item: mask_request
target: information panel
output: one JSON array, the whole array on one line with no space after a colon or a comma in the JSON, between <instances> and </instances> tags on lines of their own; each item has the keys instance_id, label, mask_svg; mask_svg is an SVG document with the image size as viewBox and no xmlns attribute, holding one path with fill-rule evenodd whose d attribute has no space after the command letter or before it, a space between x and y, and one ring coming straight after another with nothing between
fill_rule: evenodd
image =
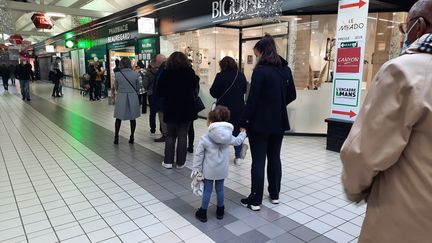
<instances>
[{"instance_id":1,"label":"information panel","mask_svg":"<svg viewBox=\"0 0 432 243\"><path fill-rule=\"evenodd\" d=\"M367 23L369 4L369 0L339 0L339 6L337 23L336 46L336 55L334 72L332 105L331 108L332 118L354 121L360 109L360 102L363 73L364 56L366 44L367 30Z\"/></svg>"}]
</instances>

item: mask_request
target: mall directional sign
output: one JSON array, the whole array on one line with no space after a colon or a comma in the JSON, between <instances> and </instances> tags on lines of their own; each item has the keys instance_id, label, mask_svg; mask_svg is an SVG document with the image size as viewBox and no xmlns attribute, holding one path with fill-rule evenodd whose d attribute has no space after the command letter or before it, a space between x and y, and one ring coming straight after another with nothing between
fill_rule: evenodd
<instances>
[{"instance_id":1,"label":"mall directional sign","mask_svg":"<svg viewBox=\"0 0 432 243\"><path fill-rule=\"evenodd\" d=\"M366 45L368 13L369 5L369 0L339 0L339 6L337 23L336 46L336 55L334 72L332 104L331 108L332 118L350 121L354 121L360 109L360 102L363 74L364 54Z\"/></svg>"}]
</instances>

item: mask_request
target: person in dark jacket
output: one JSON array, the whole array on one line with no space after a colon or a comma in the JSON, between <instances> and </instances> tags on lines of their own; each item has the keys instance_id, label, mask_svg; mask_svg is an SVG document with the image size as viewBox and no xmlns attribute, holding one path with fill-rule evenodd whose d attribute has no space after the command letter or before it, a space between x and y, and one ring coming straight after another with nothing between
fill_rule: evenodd
<instances>
[{"instance_id":1,"label":"person in dark jacket","mask_svg":"<svg viewBox=\"0 0 432 243\"><path fill-rule=\"evenodd\" d=\"M31 64L26 62L25 60L21 60L20 64L16 67L15 72L15 77L19 80L22 97L23 101L24 100L30 101L30 89L29 84L30 80L34 80L34 73L33 73Z\"/></svg>"},{"instance_id":2,"label":"person in dark jacket","mask_svg":"<svg viewBox=\"0 0 432 243\"><path fill-rule=\"evenodd\" d=\"M153 94L155 79L156 75L158 71L158 66L157 66L155 61L153 60L149 65L143 77L143 83L148 85L144 88L147 90L147 96L149 103L149 108L150 112L149 117L150 131L153 135L156 131L156 112L154 107ZM143 113L144 111L144 106L143 108Z\"/></svg>"},{"instance_id":3,"label":"person in dark jacket","mask_svg":"<svg viewBox=\"0 0 432 243\"><path fill-rule=\"evenodd\" d=\"M155 76L153 88L152 103L153 108L154 106L154 111L157 113L160 125L160 129L162 136L159 138L154 139L154 142L164 142L166 141L167 133L168 133L166 124L164 121L164 105L165 101L163 97L159 96L157 90L158 90L159 82L160 78L165 70L166 64L166 58L163 54L158 54L156 57L156 64L158 67L158 71Z\"/></svg>"},{"instance_id":4,"label":"person in dark jacket","mask_svg":"<svg viewBox=\"0 0 432 243\"><path fill-rule=\"evenodd\" d=\"M165 145L165 157L162 166L166 168L172 168L174 161L175 145L177 139L177 160L176 162L177 168L183 168L186 160L187 148L187 135L190 124L196 118L197 114L195 109L194 92L197 88L198 82L197 77L188 60L185 54L180 52L175 52L167 59L166 68L161 75L158 86L158 95L165 97L164 112L164 120L167 124L168 132Z\"/></svg>"},{"instance_id":5,"label":"person in dark jacket","mask_svg":"<svg viewBox=\"0 0 432 243\"><path fill-rule=\"evenodd\" d=\"M97 74L94 62L90 62L88 69L88 73L90 77L89 81L90 89L89 93L90 101L95 101L95 97L96 81L96 76Z\"/></svg>"},{"instance_id":6,"label":"person in dark jacket","mask_svg":"<svg viewBox=\"0 0 432 243\"><path fill-rule=\"evenodd\" d=\"M247 83L245 75L241 72L239 72L237 64L233 58L226 56L219 63L221 72L217 74L210 90L210 94L217 100L216 104L227 107L231 112L231 118L229 122L234 126L233 136L237 136L240 131L240 125L241 115L243 114L245 106L245 99L244 99L247 88ZM242 145L238 146L234 146L235 152L235 164L240 164L241 158L241 153Z\"/></svg>"},{"instance_id":7,"label":"person in dark jacket","mask_svg":"<svg viewBox=\"0 0 432 243\"><path fill-rule=\"evenodd\" d=\"M296 92L291 71L286 62L277 53L276 46L274 40L270 35L266 35L255 45L254 50L256 56L260 58L253 72L252 77L251 87L245 110L241 120L241 127L247 128L252 157L252 165L251 174L252 186L250 195L246 198L241 200L242 205L247 207L255 211L259 210L262 203L264 186L264 173L266 157L268 161L267 169L268 189L271 203L278 204L282 172L280 154L283 137L285 131L290 130L286 106L296 99Z\"/></svg>"},{"instance_id":8,"label":"person in dark jacket","mask_svg":"<svg viewBox=\"0 0 432 243\"><path fill-rule=\"evenodd\" d=\"M15 67L16 69L15 65L11 64L10 63L9 67L8 67L11 81L11 83L14 87L15 85Z\"/></svg>"},{"instance_id":9,"label":"person in dark jacket","mask_svg":"<svg viewBox=\"0 0 432 243\"><path fill-rule=\"evenodd\" d=\"M56 57L55 61L52 64L50 70L52 73L52 80L54 84L53 90L52 93L52 97L62 97L60 94L60 79L62 78L63 74L60 69L60 64L61 60L60 57Z\"/></svg>"},{"instance_id":10,"label":"person in dark jacket","mask_svg":"<svg viewBox=\"0 0 432 243\"><path fill-rule=\"evenodd\" d=\"M9 92L8 91L8 84L10 76L9 73L8 66L7 68L6 64L3 64L0 68L0 75L2 78L3 84L5 91Z\"/></svg>"}]
</instances>

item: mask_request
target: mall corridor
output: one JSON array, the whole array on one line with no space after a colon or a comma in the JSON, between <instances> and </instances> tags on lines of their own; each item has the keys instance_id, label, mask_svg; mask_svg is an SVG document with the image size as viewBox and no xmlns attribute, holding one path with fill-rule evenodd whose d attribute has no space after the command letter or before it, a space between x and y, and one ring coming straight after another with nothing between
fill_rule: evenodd
<instances>
[{"instance_id":1,"label":"mall corridor","mask_svg":"<svg viewBox=\"0 0 432 243\"><path fill-rule=\"evenodd\" d=\"M64 97L53 99L50 94L52 85L41 82L31 85L32 97L31 102L23 102L13 86L8 94L0 90L0 242L177 242L279 242L283 243L308 242L320 243L331 242L356 242L364 216L365 205L357 206L345 200L340 181L341 163L338 154L325 150L325 138L288 136L284 139L282 156L283 166L282 186L279 206L271 204L266 200L260 212L254 212L242 207L238 200L248 194L250 186L250 153L243 164L236 166L231 163L229 176L225 183L226 213L224 220L216 220L214 203L209 209L209 222L201 223L193 216L202 199L193 195L190 186L190 168L167 170L161 167L163 144L152 142L159 134L151 135L146 114L137 119L136 141L134 145L127 144L128 124L124 123L119 146L113 145L114 129L113 106L109 106L106 99L96 102L90 102L87 97L82 97L76 89L64 88ZM195 126L198 138L206 129L205 120L197 120ZM192 155L188 154L187 168L191 166ZM213 194L212 203L216 200Z\"/></svg>"}]
</instances>

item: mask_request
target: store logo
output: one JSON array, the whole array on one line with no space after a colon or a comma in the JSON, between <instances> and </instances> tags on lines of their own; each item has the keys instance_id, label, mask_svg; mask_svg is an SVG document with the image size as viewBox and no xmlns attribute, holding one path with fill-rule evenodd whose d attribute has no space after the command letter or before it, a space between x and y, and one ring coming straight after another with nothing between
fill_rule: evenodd
<instances>
[{"instance_id":1,"label":"store logo","mask_svg":"<svg viewBox=\"0 0 432 243\"><path fill-rule=\"evenodd\" d=\"M355 48L339 48L337 52L337 61L336 72L339 73L359 73L360 69L360 66L361 48L359 47Z\"/></svg>"},{"instance_id":2,"label":"store logo","mask_svg":"<svg viewBox=\"0 0 432 243\"><path fill-rule=\"evenodd\" d=\"M108 29L108 31L110 35L119 33L123 32L127 32L129 30L128 26L129 28L128 24L123 24L123 25Z\"/></svg>"},{"instance_id":3,"label":"store logo","mask_svg":"<svg viewBox=\"0 0 432 243\"><path fill-rule=\"evenodd\" d=\"M125 34L120 34L108 37L107 42L108 43L110 43L122 41L131 39L131 37L132 37L130 33L123 33Z\"/></svg>"},{"instance_id":4,"label":"store logo","mask_svg":"<svg viewBox=\"0 0 432 243\"><path fill-rule=\"evenodd\" d=\"M335 95L340 98L344 98L355 99L357 95L357 89L355 88L336 88L336 93Z\"/></svg>"},{"instance_id":5,"label":"store logo","mask_svg":"<svg viewBox=\"0 0 432 243\"><path fill-rule=\"evenodd\" d=\"M355 23L354 19L350 19L347 24L342 24L339 29L339 31L348 31L357 30L361 30L365 28L365 24L363 23Z\"/></svg>"},{"instance_id":6,"label":"store logo","mask_svg":"<svg viewBox=\"0 0 432 243\"><path fill-rule=\"evenodd\" d=\"M275 1L250 0L249 0L218 0L212 2L212 19L223 17L227 17L230 19L237 19L241 18L245 16L250 16L258 14L263 11L272 12L276 13L277 8L279 0Z\"/></svg>"}]
</instances>

